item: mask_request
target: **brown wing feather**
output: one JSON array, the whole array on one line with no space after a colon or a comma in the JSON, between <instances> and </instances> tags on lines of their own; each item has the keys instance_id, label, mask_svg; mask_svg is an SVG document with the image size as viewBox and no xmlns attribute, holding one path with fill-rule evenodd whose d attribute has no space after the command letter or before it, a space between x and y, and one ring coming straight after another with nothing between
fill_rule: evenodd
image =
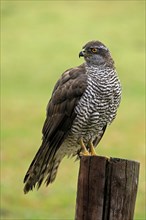
<instances>
[{"instance_id":1,"label":"brown wing feather","mask_svg":"<svg viewBox=\"0 0 146 220\"><path fill-rule=\"evenodd\" d=\"M75 114L74 109L77 104L78 101L82 95L86 88L87 84L86 76L84 67L83 65L73 69L69 70L64 73L59 81L58 81L52 94L52 97L48 105L47 110L47 117L43 127L42 134L43 132L43 137L48 139L52 137L52 135L61 129L62 130L66 133L70 128L75 117Z\"/></svg>"},{"instance_id":2,"label":"brown wing feather","mask_svg":"<svg viewBox=\"0 0 146 220\"><path fill-rule=\"evenodd\" d=\"M68 70L62 74L61 78L58 81L55 86L50 100L47 107L47 116L42 130L43 136L42 144L32 162L25 176L24 181L25 185L24 192L26 193L34 188L37 182L38 186L40 186L44 178L50 174L46 173L47 168L53 159L55 154L65 139L72 125L74 119L75 119L76 115L74 110L79 100L83 94L87 86L87 76L85 72L84 64L80 66L69 70Z\"/></svg>"}]
</instances>

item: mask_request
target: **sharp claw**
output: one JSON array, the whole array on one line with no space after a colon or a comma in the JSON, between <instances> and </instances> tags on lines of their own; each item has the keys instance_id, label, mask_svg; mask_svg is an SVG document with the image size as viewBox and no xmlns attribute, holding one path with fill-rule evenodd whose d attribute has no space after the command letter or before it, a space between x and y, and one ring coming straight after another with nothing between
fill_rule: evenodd
<instances>
[{"instance_id":1,"label":"sharp claw","mask_svg":"<svg viewBox=\"0 0 146 220\"><path fill-rule=\"evenodd\" d=\"M91 156L97 156L97 154L93 145L92 141L89 141L89 145L91 154Z\"/></svg>"},{"instance_id":2,"label":"sharp claw","mask_svg":"<svg viewBox=\"0 0 146 220\"><path fill-rule=\"evenodd\" d=\"M106 156L104 157L106 157L108 161L110 161L110 157Z\"/></svg>"},{"instance_id":3,"label":"sharp claw","mask_svg":"<svg viewBox=\"0 0 146 220\"><path fill-rule=\"evenodd\" d=\"M90 156L91 154L87 151L82 151L78 154L81 156Z\"/></svg>"},{"instance_id":4,"label":"sharp claw","mask_svg":"<svg viewBox=\"0 0 146 220\"><path fill-rule=\"evenodd\" d=\"M90 154L86 148L85 144L84 143L82 138L81 137L79 141L81 148L81 152L78 154L81 156L89 156Z\"/></svg>"}]
</instances>

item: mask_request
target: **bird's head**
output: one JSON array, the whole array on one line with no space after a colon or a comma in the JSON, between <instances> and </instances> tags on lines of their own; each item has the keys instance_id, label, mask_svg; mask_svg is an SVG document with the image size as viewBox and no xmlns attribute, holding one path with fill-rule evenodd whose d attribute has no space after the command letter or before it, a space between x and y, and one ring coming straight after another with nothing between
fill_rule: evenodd
<instances>
[{"instance_id":1,"label":"bird's head","mask_svg":"<svg viewBox=\"0 0 146 220\"><path fill-rule=\"evenodd\" d=\"M87 64L101 66L99 65L114 66L114 62L108 49L104 44L99 41L90 41L84 46L82 50L79 54L79 57L84 57L84 58L87 63Z\"/></svg>"}]
</instances>

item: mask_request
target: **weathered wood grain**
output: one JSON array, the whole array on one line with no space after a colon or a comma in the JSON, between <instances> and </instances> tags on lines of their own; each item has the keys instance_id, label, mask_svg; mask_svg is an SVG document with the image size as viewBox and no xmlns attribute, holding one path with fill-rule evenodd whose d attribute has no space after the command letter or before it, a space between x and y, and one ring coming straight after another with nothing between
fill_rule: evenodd
<instances>
[{"instance_id":1,"label":"weathered wood grain","mask_svg":"<svg viewBox=\"0 0 146 220\"><path fill-rule=\"evenodd\" d=\"M76 209L75 220L133 220L136 197L138 184L139 170L139 163L135 161L125 160L126 159L113 158L107 159L106 157L96 156L83 156L80 161L80 167L78 180L78 184L76 204Z\"/></svg>"}]
</instances>

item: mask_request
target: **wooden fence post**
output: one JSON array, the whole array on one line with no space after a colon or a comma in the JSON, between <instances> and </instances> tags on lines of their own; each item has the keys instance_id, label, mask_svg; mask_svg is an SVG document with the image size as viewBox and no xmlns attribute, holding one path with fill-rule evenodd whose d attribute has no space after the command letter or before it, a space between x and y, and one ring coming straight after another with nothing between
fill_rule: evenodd
<instances>
[{"instance_id":1,"label":"wooden fence post","mask_svg":"<svg viewBox=\"0 0 146 220\"><path fill-rule=\"evenodd\" d=\"M109 161L106 157L96 156L82 156L80 162L80 167L78 179L78 184L76 204L76 209L75 220L133 220L134 216L134 212L137 190L138 186L139 170L140 165L139 162L122 159L116 158L110 158Z\"/></svg>"}]
</instances>

